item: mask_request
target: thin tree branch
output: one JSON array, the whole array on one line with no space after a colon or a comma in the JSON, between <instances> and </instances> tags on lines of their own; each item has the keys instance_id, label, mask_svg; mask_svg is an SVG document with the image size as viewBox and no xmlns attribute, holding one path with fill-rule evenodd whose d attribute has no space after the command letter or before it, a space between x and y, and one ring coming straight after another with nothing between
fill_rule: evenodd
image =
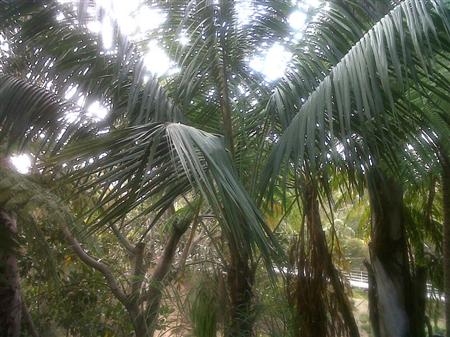
<instances>
[{"instance_id":1,"label":"thin tree branch","mask_svg":"<svg viewBox=\"0 0 450 337\"><path fill-rule=\"evenodd\" d=\"M190 235L180 258L179 269L179 271L183 272L186 261L189 254L191 250L191 246L198 226L200 209L201 207L201 201L200 201L197 208L194 219L193 220L193 224ZM192 207L192 205L189 206Z\"/></svg>"},{"instance_id":2,"label":"thin tree branch","mask_svg":"<svg viewBox=\"0 0 450 337\"><path fill-rule=\"evenodd\" d=\"M135 248L130 242L121 232L117 227L115 224L113 224L110 226L114 234L117 238L120 244L128 251L132 254L135 254Z\"/></svg>"},{"instance_id":3,"label":"thin tree branch","mask_svg":"<svg viewBox=\"0 0 450 337\"><path fill-rule=\"evenodd\" d=\"M185 247L180 258L179 269L182 273L184 270L187 258L189 255L190 254L193 241L198 224L198 221L195 221L191 230L191 232Z\"/></svg>"}]
</instances>

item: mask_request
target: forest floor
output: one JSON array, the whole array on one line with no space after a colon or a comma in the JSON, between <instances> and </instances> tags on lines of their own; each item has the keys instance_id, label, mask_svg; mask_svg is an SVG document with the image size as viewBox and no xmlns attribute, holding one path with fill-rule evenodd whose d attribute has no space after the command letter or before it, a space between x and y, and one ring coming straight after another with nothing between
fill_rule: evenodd
<instances>
[{"instance_id":1,"label":"forest floor","mask_svg":"<svg viewBox=\"0 0 450 337\"><path fill-rule=\"evenodd\" d=\"M367 292L363 290L357 289L352 290L353 295L352 299L354 307L354 313L358 326L361 337L372 337L373 335L371 330L369 314ZM444 335L445 326L444 311L442 303L434 302L434 304L428 307L427 315L435 318L430 321L432 326L433 332L438 335Z\"/></svg>"},{"instance_id":2,"label":"forest floor","mask_svg":"<svg viewBox=\"0 0 450 337\"><path fill-rule=\"evenodd\" d=\"M354 314L357 322L361 337L372 337L369 317L368 304L367 294L363 291L353 291L353 298L352 298L354 306Z\"/></svg>"}]
</instances>

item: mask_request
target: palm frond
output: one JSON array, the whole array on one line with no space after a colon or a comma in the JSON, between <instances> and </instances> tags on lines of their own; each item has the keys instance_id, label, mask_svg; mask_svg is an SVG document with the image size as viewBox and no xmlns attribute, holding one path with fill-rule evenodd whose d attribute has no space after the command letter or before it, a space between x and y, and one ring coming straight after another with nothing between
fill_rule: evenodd
<instances>
[{"instance_id":1,"label":"palm frond","mask_svg":"<svg viewBox=\"0 0 450 337\"><path fill-rule=\"evenodd\" d=\"M275 145L263 180L264 184L278 175L284 162L288 159L293 160L296 165L303 165L303 160L308 160L310 168L320 168L319 162L329 161L330 152L324 149L342 148L341 155L334 151L338 156L344 155L348 163L354 161L354 168L360 169L362 165L370 165L370 161L377 157L379 152L386 154L385 150L402 144L405 134L417 131L417 116L408 115L408 110L400 110L397 103L410 87L419 88L418 83L440 78L435 72L438 52L448 56L448 13L440 1L405 0L395 7L369 30L351 49L319 84L303 103L282 135ZM442 80L447 88L450 83L448 79ZM297 101L299 97L291 97ZM394 131L393 125L399 129Z\"/></svg>"},{"instance_id":2,"label":"palm frond","mask_svg":"<svg viewBox=\"0 0 450 337\"><path fill-rule=\"evenodd\" d=\"M38 86L31 84L27 81L11 76L0 74L0 121L1 127L0 136L0 140L9 147L14 146L19 151L23 149L23 146L33 140L41 141L39 135L44 135L49 140L55 140L63 136L67 126L64 122L65 113L69 111L73 111L77 108L69 102L62 100L50 92Z\"/></svg>"},{"instance_id":3,"label":"palm frond","mask_svg":"<svg viewBox=\"0 0 450 337\"><path fill-rule=\"evenodd\" d=\"M30 3L29 1L19 1L0 5L0 18L13 27L17 25L18 31L12 41L13 45L21 45L27 47L28 61L29 80L40 84L44 83L61 96L70 88L77 87L77 96L84 99L86 106L97 100L104 103L110 110L104 124L109 125L120 122L130 125L136 125L153 121L183 121L183 114L159 83L158 78L147 72L140 49L119 32L115 32L112 52L105 52L98 38L84 27L79 25L75 14L65 7L52 0L45 4ZM64 13L64 20L57 21L56 17L59 13Z\"/></svg>"},{"instance_id":4,"label":"palm frond","mask_svg":"<svg viewBox=\"0 0 450 337\"><path fill-rule=\"evenodd\" d=\"M234 169L229 155L225 148L222 137L205 132L189 126L177 123L160 124L160 122L113 131L94 140L85 140L69 147L55 158L56 162L66 161L68 167L75 168L69 174L78 185L78 191L99 191L96 206L88 212L89 222L96 228L118 220L140 204L142 209L138 216L149 215L152 211L160 214L170 207L176 199L193 189L200 191L213 209L225 231L243 249L250 251L258 247L266 257L274 252L275 246L263 217L243 187Z\"/></svg>"},{"instance_id":5,"label":"palm frond","mask_svg":"<svg viewBox=\"0 0 450 337\"><path fill-rule=\"evenodd\" d=\"M262 215L255 205L242 185L233 167L230 156L227 152L222 138L182 124L169 124L167 128L167 134L181 164L184 169L199 188L212 207L218 214L222 214L223 222L226 231L243 249L247 251L257 246L267 258L274 252L274 248L270 230L265 223ZM208 170L206 172L202 160L206 162Z\"/></svg>"}]
</instances>

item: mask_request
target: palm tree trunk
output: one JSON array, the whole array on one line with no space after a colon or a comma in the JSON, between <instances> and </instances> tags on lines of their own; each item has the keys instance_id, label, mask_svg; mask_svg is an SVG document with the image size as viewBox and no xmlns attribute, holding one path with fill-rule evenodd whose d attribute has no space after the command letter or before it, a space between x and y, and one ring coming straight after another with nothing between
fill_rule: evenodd
<instances>
[{"instance_id":1,"label":"palm tree trunk","mask_svg":"<svg viewBox=\"0 0 450 337\"><path fill-rule=\"evenodd\" d=\"M333 289L333 299L336 303L337 311L343 323L342 330L336 329L334 333L340 336L359 337L359 331L353 314L351 305L345 293L344 286L341 281L332 260L332 256L328 248L325 234L323 230L320 216L318 194L316 186L311 182L307 182L304 187L304 195L303 199L306 222L310 238L310 244L314 252L310 264L319 266L318 270L311 270L311 276L315 275L325 279L329 279L330 284ZM312 317L311 322L316 326L311 326L307 331L311 331L311 336L322 335L327 336L327 324L325 318L320 319ZM315 298L309 304L314 305L319 299ZM327 291L327 285L323 284L322 292ZM332 324L337 323L338 317L334 317ZM322 309L318 311L319 313L325 310L325 306L321 305ZM299 307L298 310L309 310L309 308L303 308ZM323 333L317 334L319 330ZM307 277L310 275L301 275Z\"/></svg>"},{"instance_id":2,"label":"palm tree trunk","mask_svg":"<svg viewBox=\"0 0 450 337\"><path fill-rule=\"evenodd\" d=\"M252 300L253 298L254 271L251 267L248 255L237 247L230 240L229 245L231 261L228 271L228 290L230 298L230 323L227 329L226 335L230 337L248 337L252 335L254 320L254 316Z\"/></svg>"},{"instance_id":3,"label":"palm tree trunk","mask_svg":"<svg viewBox=\"0 0 450 337\"><path fill-rule=\"evenodd\" d=\"M228 241L230 252L230 263L227 277L230 299L230 316L231 322L227 329L227 335L235 337L244 337L251 336L253 327L254 319L252 305L254 276L255 272L251 265L250 252L244 252L234 243L232 238L229 236ZM224 35L223 31L220 35L220 43L222 47L220 52L220 56L217 60L218 71L217 75L219 96L222 113L222 117L225 143L227 148L230 152L231 156L234 160L235 154L232 121L232 108L229 95L228 76L226 68L226 54L224 46ZM227 5L227 2L223 2L221 6Z\"/></svg>"},{"instance_id":4,"label":"palm tree trunk","mask_svg":"<svg viewBox=\"0 0 450 337\"><path fill-rule=\"evenodd\" d=\"M371 242L369 247L370 251L371 268L373 276L370 286L372 293L369 300L377 302L371 304L371 321L374 325L373 330L377 333L376 337L399 337L416 336L411 328L411 324L413 305L413 296L404 225L403 204L403 193L401 188L394 180L390 179L378 172L372 172L368 178L369 192L372 216L372 233Z\"/></svg>"},{"instance_id":5,"label":"palm tree trunk","mask_svg":"<svg viewBox=\"0 0 450 337\"><path fill-rule=\"evenodd\" d=\"M0 231L2 238L0 250L0 336L5 337L19 337L20 333L21 319L21 300L19 282L19 275L16 255L15 252L15 238L17 234L17 224L15 218L0 208Z\"/></svg>"},{"instance_id":6,"label":"palm tree trunk","mask_svg":"<svg viewBox=\"0 0 450 337\"><path fill-rule=\"evenodd\" d=\"M426 306L427 284L427 271L426 267L422 266L415 266L412 282L414 296L412 297L413 303L413 310L411 318L411 328L413 329L415 337L426 337L426 316L425 312Z\"/></svg>"},{"instance_id":7,"label":"palm tree trunk","mask_svg":"<svg viewBox=\"0 0 450 337\"><path fill-rule=\"evenodd\" d=\"M444 282L445 304L446 326L446 337L450 337L450 163L449 158L442 153L441 155L442 177L443 202L444 218L444 233L443 237L444 257Z\"/></svg>"}]
</instances>

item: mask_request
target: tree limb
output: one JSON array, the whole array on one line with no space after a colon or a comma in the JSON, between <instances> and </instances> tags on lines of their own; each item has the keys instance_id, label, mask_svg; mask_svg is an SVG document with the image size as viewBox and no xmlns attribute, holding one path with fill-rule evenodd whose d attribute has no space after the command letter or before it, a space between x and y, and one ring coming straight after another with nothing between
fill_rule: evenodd
<instances>
[{"instance_id":1,"label":"tree limb","mask_svg":"<svg viewBox=\"0 0 450 337\"><path fill-rule=\"evenodd\" d=\"M136 245L134 249L133 249L135 253L134 266L131 295L134 301L138 300L140 290L145 277L144 257L145 251L145 244L141 242Z\"/></svg>"},{"instance_id":2,"label":"tree limb","mask_svg":"<svg viewBox=\"0 0 450 337\"><path fill-rule=\"evenodd\" d=\"M120 244L128 251L132 254L134 254L136 253L135 248L129 241L120 231L115 224L112 224L110 227L117 238Z\"/></svg>"},{"instance_id":3,"label":"tree limb","mask_svg":"<svg viewBox=\"0 0 450 337\"><path fill-rule=\"evenodd\" d=\"M119 286L113 274L107 265L95 259L86 253L66 225L64 225L62 229L66 240L70 243L71 247L74 252L84 263L98 271L103 274L109 287L114 295L120 302L126 306L128 306L129 302L127 296L123 290Z\"/></svg>"}]
</instances>

